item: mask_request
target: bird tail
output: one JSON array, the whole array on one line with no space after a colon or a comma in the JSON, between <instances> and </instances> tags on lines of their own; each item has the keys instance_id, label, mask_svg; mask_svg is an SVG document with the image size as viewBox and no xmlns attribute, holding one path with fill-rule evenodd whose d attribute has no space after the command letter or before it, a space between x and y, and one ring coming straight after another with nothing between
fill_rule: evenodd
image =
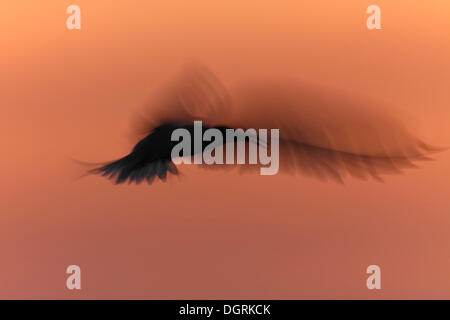
<instances>
[{"instance_id":1,"label":"bird tail","mask_svg":"<svg viewBox=\"0 0 450 320\"><path fill-rule=\"evenodd\" d=\"M86 174L99 174L111 180L116 184L124 183L128 180L129 183L135 182L137 184L141 183L145 179L149 184L153 182L156 177L165 182L168 172L177 175L178 171L175 165L171 160L163 159L156 160L152 162L143 164L139 164L131 154L117 160L106 163L88 170ZM86 165L90 165L89 163L85 163Z\"/></svg>"}]
</instances>

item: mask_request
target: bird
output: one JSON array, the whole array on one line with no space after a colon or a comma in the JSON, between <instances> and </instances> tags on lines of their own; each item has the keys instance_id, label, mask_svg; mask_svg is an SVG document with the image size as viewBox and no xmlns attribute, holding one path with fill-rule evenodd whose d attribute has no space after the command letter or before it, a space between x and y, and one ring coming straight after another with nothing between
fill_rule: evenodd
<instances>
[{"instance_id":1,"label":"bird","mask_svg":"<svg viewBox=\"0 0 450 320\"><path fill-rule=\"evenodd\" d=\"M433 160L430 155L443 149L429 145L414 135L399 121L390 115L375 100L291 79L264 81L242 85L232 96L216 75L203 65L193 65L186 67L154 96L146 113L135 118L132 129L140 139L127 155L115 160L95 165L86 173L100 175L120 184L125 182L138 184L145 181L150 184L156 180L165 181L168 175L178 175L179 171L170 154L177 142L171 139L173 132L179 128L194 134L194 121L202 120L204 129L216 129L224 135L227 129L246 128L279 128L279 149L280 171L288 174L313 177L322 181L332 181L343 184L346 177L383 182L385 174L402 174L406 168L417 168L417 162ZM192 157L205 151L206 143L199 149L192 148L182 157ZM240 164L240 172L253 172L256 165ZM268 149L270 141L263 141L256 136L254 141L244 140L245 144L264 142ZM202 169L223 168L227 166L218 164L209 165L201 164Z\"/></svg>"}]
</instances>

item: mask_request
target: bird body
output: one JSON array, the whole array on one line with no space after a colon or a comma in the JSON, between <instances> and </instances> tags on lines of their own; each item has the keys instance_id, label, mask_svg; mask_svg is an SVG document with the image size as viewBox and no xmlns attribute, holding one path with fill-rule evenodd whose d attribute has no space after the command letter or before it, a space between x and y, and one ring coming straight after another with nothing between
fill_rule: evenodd
<instances>
[{"instance_id":1,"label":"bird body","mask_svg":"<svg viewBox=\"0 0 450 320\"><path fill-rule=\"evenodd\" d=\"M190 124L186 124L164 123L156 127L147 135L137 143L129 154L119 159L90 170L91 173L97 173L112 179L115 178L115 183L122 183L126 181L139 183L145 179L149 182L152 182L156 176L164 181L168 173L177 174L178 171L172 160L171 154L173 149L178 142L172 139L172 135L175 130L180 129L187 130L193 137L195 133L194 123ZM191 148L187 154L181 154L180 157L186 157L193 156L200 151L194 149L194 144L191 144ZM208 129L214 128L225 134L227 127L222 126L212 127L207 125L203 128ZM200 152L202 154L209 142L203 141Z\"/></svg>"}]
</instances>

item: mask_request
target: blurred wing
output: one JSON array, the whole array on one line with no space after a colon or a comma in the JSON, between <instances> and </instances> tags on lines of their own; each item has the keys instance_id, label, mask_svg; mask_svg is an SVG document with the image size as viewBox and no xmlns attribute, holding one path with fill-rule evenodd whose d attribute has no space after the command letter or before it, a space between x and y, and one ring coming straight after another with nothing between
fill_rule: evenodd
<instances>
[{"instance_id":1,"label":"blurred wing","mask_svg":"<svg viewBox=\"0 0 450 320\"><path fill-rule=\"evenodd\" d=\"M293 174L298 173L324 181L331 180L343 184L343 180L346 176L366 180L370 178L383 182L381 175L390 174L401 174L405 168L416 168L416 161L432 160L425 154L433 153L434 149L423 144L416 146L423 151L412 155L391 155L387 154L371 155L360 154L319 147L290 140L282 140L280 142L280 170L286 172Z\"/></svg>"},{"instance_id":2,"label":"blurred wing","mask_svg":"<svg viewBox=\"0 0 450 320\"><path fill-rule=\"evenodd\" d=\"M283 138L279 140L279 172L294 175L298 174L324 181L333 181L339 183L344 183L344 179L349 176L355 178L364 180L373 179L380 182L383 181L382 175L393 174L402 174L405 169L412 168L417 168L416 163L420 161L428 161L433 159L428 156L439 150L418 141L417 149L422 151L415 154L394 155L386 154L371 155L354 153L346 151L341 151L322 147ZM240 173L254 173L258 174L262 165L258 164L245 164L235 165L221 164L209 165L203 164L200 168L209 169L216 169L229 170L237 167ZM271 146L269 142L268 147L270 151Z\"/></svg>"},{"instance_id":3,"label":"blurred wing","mask_svg":"<svg viewBox=\"0 0 450 320\"><path fill-rule=\"evenodd\" d=\"M201 120L210 124L218 122L229 111L230 101L230 97L228 92L216 76L204 66L198 65L191 65L184 68L181 73L161 89L149 102L145 111L145 115L138 115L134 121L133 126L133 131L139 135L146 134L153 128L158 125L164 123L178 123L183 124L192 123L196 120Z\"/></svg>"},{"instance_id":4,"label":"blurred wing","mask_svg":"<svg viewBox=\"0 0 450 320\"><path fill-rule=\"evenodd\" d=\"M416 161L429 160L428 154L442 150L427 145L410 132L401 121L403 116L394 117L391 108L378 102L355 95L348 95L323 88L291 82L287 83L279 82L244 88L240 96L236 100L236 117L231 125L235 128L256 128L279 129L280 139L280 171L292 174L298 173L323 180L333 180L341 183L346 175L362 179L372 178L380 181L383 174L400 174L404 169L415 167ZM242 165L239 170L243 171L259 169L260 165Z\"/></svg>"}]
</instances>

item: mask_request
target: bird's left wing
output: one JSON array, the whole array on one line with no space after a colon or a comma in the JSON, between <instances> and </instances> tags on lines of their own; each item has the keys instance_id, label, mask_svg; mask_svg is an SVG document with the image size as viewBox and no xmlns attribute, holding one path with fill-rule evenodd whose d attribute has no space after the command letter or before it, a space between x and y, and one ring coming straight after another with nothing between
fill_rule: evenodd
<instances>
[{"instance_id":1,"label":"bird's left wing","mask_svg":"<svg viewBox=\"0 0 450 320\"><path fill-rule=\"evenodd\" d=\"M132 125L132 129L137 136L149 133L154 127L163 123L169 123L192 124L194 121L199 120L212 124L220 122L230 109L231 101L228 91L218 78L209 70L204 66L197 64L192 64L185 67L170 81L161 87L151 98L146 104L144 112L136 116Z\"/></svg>"}]
</instances>

